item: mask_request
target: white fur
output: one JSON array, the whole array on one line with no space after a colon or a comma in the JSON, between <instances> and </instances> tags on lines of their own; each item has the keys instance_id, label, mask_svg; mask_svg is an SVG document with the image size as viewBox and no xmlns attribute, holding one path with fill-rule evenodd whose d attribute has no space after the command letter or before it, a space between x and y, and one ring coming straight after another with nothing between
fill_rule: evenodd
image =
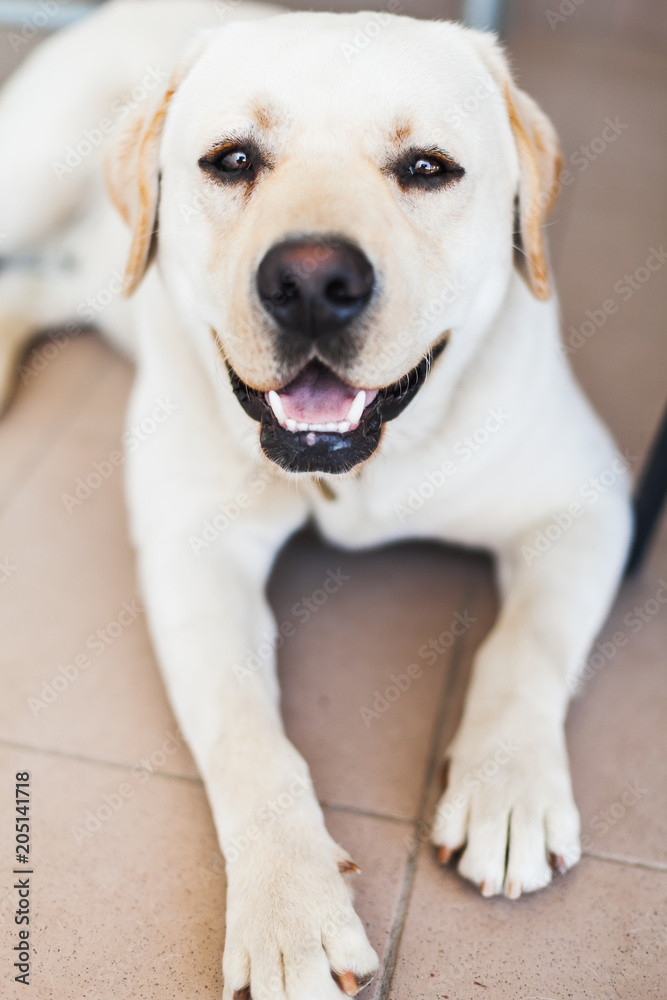
<instances>
[{"instance_id":1,"label":"white fur","mask_svg":"<svg viewBox=\"0 0 667 1000\"><path fill-rule=\"evenodd\" d=\"M612 488L590 503L581 494L590 478L617 465L613 442L583 397L560 353L556 301L538 301L512 267L511 213L520 167L502 95L503 57L487 38L452 26L393 19L345 63L344 51L371 16L302 14L221 27L198 41L169 110L160 153L162 180L158 258L131 301L116 297L97 317L103 332L137 359L138 373L128 418L131 427L167 398L175 412L127 461L127 499L151 633L175 711L203 775L228 866L227 936L224 963L226 1000L251 981L254 999L341 996L329 970L364 978L378 966L337 865L347 857L326 832L305 763L283 732L273 656L248 675L239 669L275 626L263 590L278 547L312 515L327 539L347 547L377 545L403 537L430 538L490 549L495 555L503 604L497 624L477 654L463 720L450 749L450 780L433 822L433 842L454 849L466 845L458 870L491 894L536 890L550 881L549 851L574 864L579 855L577 813L571 790L563 726L572 681L607 613L622 569L630 532L628 484L621 469ZM226 7L202 0L114 0L93 17L41 46L9 83L0 99L0 225L3 254L39 252L38 262L0 271L0 390L6 396L17 353L36 328L70 321L124 263L129 233L103 194L101 147L59 181L51 166L153 65L169 70L194 28L219 24ZM411 407L386 428L379 455L355 476L326 478L338 499L328 501L309 476L298 485L260 457L256 424L243 412L231 391L210 325L243 377L259 377L267 335L246 288L260 255L284 233L303 227L347 232L383 262L387 297L354 383L387 385L411 368L445 329L451 340ZM240 124L255 95L279 115L280 154L314 164L311 172L278 168L246 208L203 186L195 162L212 139ZM383 131L397 118L409 118L424 145L446 138L467 170L471 184L425 206L406 205L373 163L388 147ZM246 490L254 500L229 530L200 552L191 543L217 511ZM448 132L442 109L472 92L482 79L490 94L473 117ZM575 502L583 510L542 555L525 555L534 538ZM466 459L460 442L486 425L488 441ZM282 793L291 803L278 820L267 823L265 809ZM424 319L422 307L450 286L458 293ZM412 510L407 498L435 478L434 495ZM237 328L239 316L257 333L251 352ZM491 780L475 784L474 772L501 760ZM342 83L337 89L318 86L330 73ZM226 19L271 12L247 7ZM432 476L449 459L456 471Z\"/></svg>"}]
</instances>

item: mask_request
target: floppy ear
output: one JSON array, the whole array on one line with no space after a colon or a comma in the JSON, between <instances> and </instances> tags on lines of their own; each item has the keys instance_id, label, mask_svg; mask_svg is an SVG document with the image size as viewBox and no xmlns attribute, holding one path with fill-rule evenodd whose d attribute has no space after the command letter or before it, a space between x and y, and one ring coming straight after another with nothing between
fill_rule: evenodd
<instances>
[{"instance_id":1,"label":"floppy ear","mask_svg":"<svg viewBox=\"0 0 667 1000\"><path fill-rule=\"evenodd\" d=\"M551 293L547 256L543 233L543 226L557 198L562 160L557 133L549 118L529 96L516 85L512 77L506 56L494 36L487 33L471 31L470 35L500 89L503 96L519 159L520 177L516 200L514 243L515 247L515 264L536 297L541 301L549 300Z\"/></svg>"},{"instance_id":2,"label":"floppy ear","mask_svg":"<svg viewBox=\"0 0 667 1000\"><path fill-rule=\"evenodd\" d=\"M505 88L505 100L519 158L520 178L517 200L514 240L515 244L515 262L536 297L542 301L549 300L551 293L548 264L543 233L543 225L553 206L559 192L559 179L562 161L557 135L551 122L534 101L509 80Z\"/></svg>"},{"instance_id":3,"label":"floppy ear","mask_svg":"<svg viewBox=\"0 0 667 1000\"><path fill-rule=\"evenodd\" d=\"M113 202L132 233L132 242L125 272L124 295L129 296L136 289L156 253L160 177L159 172L159 152L165 118L174 91L170 86L162 96L158 108L148 116L140 113L134 115L107 161L106 177L108 190Z\"/></svg>"},{"instance_id":4,"label":"floppy ear","mask_svg":"<svg viewBox=\"0 0 667 1000\"><path fill-rule=\"evenodd\" d=\"M132 233L132 240L125 273L124 295L129 296L134 292L154 258L157 248L159 199L160 191L160 148L165 121L173 95L201 51L209 33L205 30L188 49L174 71L166 88L144 107L139 107L130 118L106 161L106 184L111 199Z\"/></svg>"}]
</instances>

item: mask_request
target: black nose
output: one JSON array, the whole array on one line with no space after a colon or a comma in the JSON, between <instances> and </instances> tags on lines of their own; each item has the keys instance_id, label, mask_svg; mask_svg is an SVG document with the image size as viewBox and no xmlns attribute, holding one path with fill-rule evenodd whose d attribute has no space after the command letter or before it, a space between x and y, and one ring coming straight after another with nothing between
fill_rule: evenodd
<instances>
[{"instance_id":1,"label":"black nose","mask_svg":"<svg viewBox=\"0 0 667 1000\"><path fill-rule=\"evenodd\" d=\"M374 283L373 267L367 258L357 247L345 241L287 240L271 248L260 263L257 276L257 285L260 298L264 307L284 330L297 332L315 340L330 335L344 327L363 311L371 296Z\"/></svg>"}]
</instances>

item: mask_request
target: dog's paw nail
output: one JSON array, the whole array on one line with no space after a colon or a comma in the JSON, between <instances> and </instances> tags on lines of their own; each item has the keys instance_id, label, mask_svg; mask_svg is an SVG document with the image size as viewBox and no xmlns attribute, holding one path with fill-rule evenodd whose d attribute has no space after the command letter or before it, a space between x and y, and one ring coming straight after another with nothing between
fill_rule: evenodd
<instances>
[{"instance_id":1,"label":"dog's paw nail","mask_svg":"<svg viewBox=\"0 0 667 1000\"><path fill-rule=\"evenodd\" d=\"M436 849L436 857L439 865L447 865L450 861L454 851L443 844Z\"/></svg>"},{"instance_id":2,"label":"dog's paw nail","mask_svg":"<svg viewBox=\"0 0 667 1000\"><path fill-rule=\"evenodd\" d=\"M352 972L346 972L341 974L334 974L334 977L342 991L348 996L352 997L356 995L362 987L358 982L355 976Z\"/></svg>"},{"instance_id":3,"label":"dog's paw nail","mask_svg":"<svg viewBox=\"0 0 667 1000\"><path fill-rule=\"evenodd\" d=\"M251 986L247 985L242 988L234 991L233 996L233 1000L252 1000L250 991L250 987Z\"/></svg>"},{"instance_id":4,"label":"dog's paw nail","mask_svg":"<svg viewBox=\"0 0 667 1000\"><path fill-rule=\"evenodd\" d=\"M332 973L335 980L343 992L349 997L353 997L367 985L371 982L374 977L374 973L371 973L358 979L353 972L346 972L341 974Z\"/></svg>"},{"instance_id":5,"label":"dog's paw nail","mask_svg":"<svg viewBox=\"0 0 667 1000\"><path fill-rule=\"evenodd\" d=\"M508 898L513 900L517 899L521 896L522 892L522 887L520 883L512 882L508 882L506 889L506 894Z\"/></svg>"},{"instance_id":6,"label":"dog's paw nail","mask_svg":"<svg viewBox=\"0 0 667 1000\"><path fill-rule=\"evenodd\" d=\"M350 859L345 859L338 862L338 869L341 874L354 873L360 873L361 871L360 867L356 863Z\"/></svg>"},{"instance_id":7,"label":"dog's paw nail","mask_svg":"<svg viewBox=\"0 0 667 1000\"><path fill-rule=\"evenodd\" d=\"M549 853L549 863L553 871L561 876L566 873L567 867L563 857L554 853Z\"/></svg>"},{"instance_id":8,"label":"dog's paw nail","mask_svg":"<svg viewBox=\"0 0 667 1000\"><path fill-rule=\"evenodd\" d=\"M490 883L485 882L487 881L482 881L480 885L480 890L482 897L489 898L495 895L495 891L494 886Z\"/></svg>"}]
</instances>

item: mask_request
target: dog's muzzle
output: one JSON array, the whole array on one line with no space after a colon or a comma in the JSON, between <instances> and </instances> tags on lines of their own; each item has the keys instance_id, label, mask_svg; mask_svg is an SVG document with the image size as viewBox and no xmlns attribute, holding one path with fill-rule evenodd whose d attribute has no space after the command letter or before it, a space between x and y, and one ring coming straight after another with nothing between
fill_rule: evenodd
<instances>
[{"instance_id":1,"label":"dog's muzzle","mask_svg":"<svg viewBox=\"0 0 667 1000\"><path fill-rule=\"evenodd\" d=\"M266 456L288 472L343 474L371 457L380 443L383 425L403 412L424 383L432 365L447 344L445 336L421 361L417 366L395 383L379 390L367 390L351 387L320 361L310 361L294 380L279 391L264 392L253 388L243 381L228 364L229 375L235 395L247 414L260 423L260 444Z\"/></svg>"},{"instance_id":2,"label":"dog's muzzle","mask_svg":"<svg viewBox=\"0 0 667 1000\"><path fill-rule=\"evenodd\" d=\"M233 390L246 412L260 423L260 444L267 457L290 473L344 473L370 458L380 443L383 425L400 414L419 391L435 358L443 349L446 338L411 371L390 386L374 390L350 386L336 372L348 370L364 339L360 326L367 318L367 309L374 297L376 279L374 268L362 250L341 236L326 236L286 239L270 248L259 264L256 281L257 294L264 312L271 318L276 338L276 349L286 369L300 373L281 389L265 392L247 385L228 364Z\"/></svg>"}]
</instances>

